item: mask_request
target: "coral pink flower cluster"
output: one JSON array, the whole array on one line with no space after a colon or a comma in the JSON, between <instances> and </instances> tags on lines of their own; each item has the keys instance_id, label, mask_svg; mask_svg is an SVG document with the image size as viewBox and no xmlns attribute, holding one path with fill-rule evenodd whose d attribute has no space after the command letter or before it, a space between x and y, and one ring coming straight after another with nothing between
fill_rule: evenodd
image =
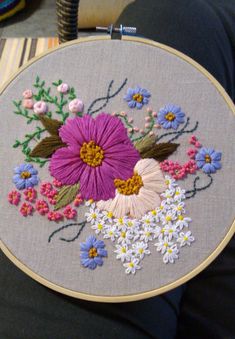
<instances>
[{"instance_id":1,"label":"coral pink flower cluster","mask_svg":"<svg viewBox=\"0 0 235 339\"><path fill-rule=\"evenodd\" d=\"M22 197L24 200L19 209L19 212L25 217L32 215L36 210L41 216L46 216L48 220L57 222L62 220L65 218L69 220L75 219L77 215L77 210L70 205L68 205L62 210L58 211L50 210L50 205L55 205L58 192L55 188L60 188L63 184L58 180L54 179L53 184L49 182L42 182L39 188L39 193L46 198L41 198L37 199L38 192L33 188L28 188L24 190L22 194L18 190L13 190L8 193L8 200L10 204L18 206ZM77 194L75 198L73 203L74 207L78 207L83 201L81 194Z\"/></svg>"},{"instance_id":2,"label":"coral pink flower cluster","mask_svg":"<svg viewBox=\"0 0 235 339\"><path fill-rule=\"evenodd\" d=\"M185 178L188 174L195 174L198 169L195 159L196 153L197 155L198 150L201 146L200 142L198 140L195 135L192 135L189 139L189 144L191 144L195 146L195 148L189 148L187 151L187 155L189 156L190 160L185 163L186 164L181 165L176 161L166 160L161 163L160 164L161 170L168 173L176 180L181 180Z\"/></svg>"}]
</instances>

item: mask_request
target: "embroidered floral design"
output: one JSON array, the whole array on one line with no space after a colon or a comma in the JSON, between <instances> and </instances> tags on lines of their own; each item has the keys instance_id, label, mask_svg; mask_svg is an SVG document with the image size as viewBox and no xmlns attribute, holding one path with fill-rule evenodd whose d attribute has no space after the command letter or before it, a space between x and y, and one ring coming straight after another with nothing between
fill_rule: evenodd
<instances>
[{"instance_id":1,"label":"embroidered floral design","mask_svg":"<svg viewBox=\"0 0 235 339\"><path fill-rule=\"evenodd\" d=\"M155 240L156 251L162 254L162 259L164 263L174 263L179 257L179 248L184 246L187 242L193 242L194 238L188 230L191 218L185 215L185 191L178 186L175 180L168 176L164 178L165 191L159 195L163 198L152 210L148 211L138 218L133 218L130 214L125 216L124 211L122 216L116 218L112 211L99 209L99 203L91 203L89 212L86 215L86 220L91 223L91 228L98 234L103 236L103 238L113 242L115 247L114 251L117 260L121 261L127 274L131 273L134 274L142 267L141 263L145 256L150 254L149 243ZM186 233L183 232L184 229L188 229ZM181 237L186 237L183 241Z\"/></svg>"},{"instance_id":2,"label":"embroidered floral design","mask_svg":"<svg viewBox=\"0 0 235 339\"><path fill-rule=\"evenodd\" d=\"M98 240L93 236L92 235L87 238L85 242L80 244L81 253L80 256L81 260L81 264L85 267L94 270L97 266L102 266L103 264L103 258L108 256L107 255L107 250L105 249L105 245L103 241L99 240Z\"/></svg>"},{"instance_id":3,"label":"embroidered floral design","mask_svg":"<svg viewBox=\"0 0 235 339\"><path fill-rule=\"evenodd\" d=\"M211 148L206 148L202 147L196 155L195 160L196 158L197 166L200 168L207 174L214 173L219 169L221 168L221 162L220 164L222 153L220 152L218 152Z\"/></svg>"},{"instance_id":4,"label":"embroidered floral design","mask_svg":"<svg viewBox=\"0 0 235 339\"><path fill-rule=\"evenodd\" d=\"M160 169L158 162L152 159L143 159L138 161L134 168L134 175L126 181L114 180L114 184L117 188L115 198L112 200L104 201L100 201L97 203L97 207L102 210L106 210L112 212L115 217L119 218L125 215L129 215L133 218L139 218L145 214L148 211L153 209L160 204L160 193L164 191L166 187L164 178Z\"/></svg>"},{"instance_id":5,"label":"embroidered floral design","mask_svg":"<svg viewBox=\"0 0 235 339\"><path fill-rule=\"evenodd\" d=\"M96 99L87 107L80 98L76 97L74 88L60 80L51 84L56 88L46 87L45 81L37 77L34 85L34 90L28 89L23 92L21 100L13 102L15 107L14 113L25 119L27 124L35 123L31 133L26 134L23 140L16 139L13 148L21 148L27 163L15 167L13 181L17 189L8 193L7 199L11 205L19 206L17 211L25 217L32 215L34 211L39 215L54 223L68 221L64 225L54 229L48 238L48 242L60 234L58 239L67 243L77 240L87 223L91 223L91 232L113 243L115 256L122 264L127 274L134 274L142 268L142 260L151 253L150 243L154 242L155 248L165 264L172 264L179 259L180 252L195 241L194 237L189 229L192 219L186 214L185 199L193 198L196 194L210 187L214 180L211 174L221 168L221 153L211 148L204 147L193 133L198 129L199 122L186 116L179 106L169 104L157 111L147 106L143 126L137 126L128 112L100 113L109 102L121 92L127 83L127 79L115 90L111 89L115 81L109 83L106 94ZM103 264L103 258L108 256L104 242L91 235L81 245L81 264L85 267L92 269ZM137 86L128 89L124 99L130 108L141 109L148 104L151 96L149 91ZM190 147L186 152L187 160L182 164L170 158L181 146L174 142L187 133ZM41 183L38 190L34 187L39 183L38 172L29 162L42 167L49 162L49 169L52 179ZM192 174L196 175L191 189L187 190L181 188L176 181L185 179ZM84 221L76 222L78 210L82 204L86 208ZM208 178L208 182L202 186L200 182L200 173ZM68 229L75 230L74 236L65 236ZM98 113L95 118L91 117L94 113ZM23 190L22 195L18 190Z\"/></svg>"},{"instance_id":6,"label":"embroidered floral design","mask_svg":"<svg viewBox=\"0 0 235 339\"><path fill-rule=\"evenodd\" d=\"M126 95L124 96L124 100L128 102L128 106L131 108L135 108L140 109L144 106L142 105L148 104L151 94L145 89L138 86L134 88L129 88Z\"/></svg>"},{"instance_id":7,"label":"embroidered floral design","mask_svg":"<svg viewBox=\"0 0 235 339\"><path fill-rule=\"evenodd\" d=\"M184 121L185 113L181 111L181 108L177 106L170 104L168 104L159 110L157 118L157 121L161 126L162 124L163 128L168 129L172 128L176 130L179 126L180 124L184 123Z\"/></svg>"},{"instance_id":8,"label":"embroidered floral design","mask_svg":"<svg viewBox=\"0 0 235 339\"><path fill-rule=\"evenodd\" d=\"M38 175L37 177L38 171L30 164L22 164L14 168L14 170L13 183L14 183L17 189L21 190L27 188L32 187L38 184Z\"/></svg>"},{"instance_id":9,"label":"embroidered floral design","mask_svg":"<svg viewBox=\"0 0 235 339\"><path fill-rule=\"evenodd\" d=\"M55 152L51 159L49 168L52 176L66 185L71 185L80 182L80 192L85 199L93 198L94 200L107 199L114 197L115 192L114 179L119 178L126 180L131 176L134 166L139 159L139 154L129 141L126 130L121 122L119 118L103 113L94 119L88 115L68 120L65 125L61 127L59 133L61 138L68 146L60 149Z\"/></svg>"}]
</instances>

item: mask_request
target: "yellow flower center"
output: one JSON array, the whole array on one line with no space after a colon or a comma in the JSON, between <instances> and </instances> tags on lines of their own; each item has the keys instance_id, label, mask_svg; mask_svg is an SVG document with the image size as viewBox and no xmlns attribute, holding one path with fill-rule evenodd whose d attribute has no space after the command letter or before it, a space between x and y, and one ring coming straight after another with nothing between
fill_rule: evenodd
<instances>
[{"instance_id":1,"label":"yellow flower center","mask_svg":"<svg viewBox=\"0 0 235 339\"><path fill-rule=\"evenodd\" d=\"M22 179L27 179L31 177L31 173L27 171L23 171L23 173L22 171L20 175Z\"/></svg>"},{"instance_id":2,"label":"yellow flower center","mask_svg":"<svg viewBox=\"0 0 235 339\"><path fill-rule=\"evenodd\" d=\"M168 112L165 116L166 120L171 121L173 121L175 118L175 114L171 113L173 112Z\"/></svg>"},{"instance_id":3,"label":"yellow flower center","mask_svg":"<svg viewBox=\"0 0 235 339\"><path fill-rule=\"evenodd\" d=\"M180 221L184 220L184 217L181 215L179 215L178 218L178 220L182 220Z\"/></svg>"},{"instance_id":4,"label":"yellow flower center","mask_svg":"<svg viewBox=\"0 0 235 339\"><path fill-rule=\"evenodd\" d=\"M107 215L108 218L112 218L113 217L113 213L112 212L108 212Z\"/></svg>"},{"instance_id":5,"label":"yellow flower center","mask_svg":"<svg viewBox=\"0 0 235 339\"><path fill-rule=\"evenodd\" d=\"M122 253L126 253L126 248L124 247L122 247L121 251Z\"/></svg>"},{"instance_id":6,"label":"yellow flower center","mask_svg":"<svg viewBox=\"0 0 235 339\"><path fill-rule=\"evenodd\" d=\"M126 238L126 232L121 232L121 236L122 238Z\"/></svg>"},{"instance_id":7,"label":"yellow flower center","mask_svg":"<svg viewBox=\"0 0 235 339\"><path fill-rule=\"evenodd\" d=\"M211 157L207 154L205 157L205 162L207 163L211 163Z\"/></svg>"},{"instance_id":8,"label":"yellow flower center","mask_svg":"<svg viewBox=\"0 0 235 339\"><path fill-rule=\"evenodd\" d=\"M99 146L93 141L91 141L88 143L84 142L80 150L80 157L82 160L84 162L90 166L95 167L100 166L104 158L104 153L103 149Z\"/></svg>"},{"instance_id":9,"label":"yellow flower center","mask_svg":"<svg viewBox=\"0 0 235 339\"><path fill-rule=\"evenodd\" d=\"M140 248L139 251L140 254L143 254L143 248Z\"/></svg>"},{"instance_id":10,"label":"yellow flower center","mask_svg":"<svg viewBox=\"0 0 235 339\"><path fill-rule=\"evenodd\" d=\"M89 257L92 258L96 257L98 255L97 250L95 247L91 247L93 248L90 248L89 253Z\"/></svg>"},{"instance_id":11,"label":"yellow flower center","mask_svg":"<svg viewBox=\"0 0 235 339\"><path fill-rule=\"evenodd\" d=\"M120 194L127 195L138 194L140 189L143 185L143 182L141 176L136 173L134 173L134 175L132 177L127 180L116 179L114 180L114 184Z\"/></svg>"},{"instance_id":12,"label":"yellow flower center","mask_svg":"<svg viewBox=\"0 0 235 339\"><path fill-rule=\"evenodd\" d=\"M152 210L151 213L153 216L156 216L157 214L156 210Z\"/></svg>"},{"instance_id":13,"label":"yellow flower center","mask_svg":"<svg viewBox=\"0 0 235 339\"><path fill-rule=\"evenodd\" d=\"M185 235L183 239L185 240L183 241L185 241L189 240L188 239L187 235L186 237Z\"/></svg>"},{"instance_id":14,"label":"yellow flower center","mask_svg":"<svg viewBox=\"0 0 235 339\"><path fill-rule=\"evenodd\" d=\"M129 267L133 268L134 266L133 262L130 262L129 265Z\"/></svg>"},{"instance_id":15,"label":"yellow flower center","mask_svg":"<svg viewBox=\"0 0 235 339\"><path fill-rule=\"evenodd\" d=\"M170 249L166 250L169 252L167 253L172 253L172 250Z\"/></svg>"},{"instance_id":16,"label":"yellow flower center","mask_svg":"<svg viewBox=\"0 0 235 339\"><path fill-rule=\"evenodd\" d=\"M171 221L172 219L172 217L170 216L166 216L165 220L166 218L166 221Z\"/></svg>"},{"instance_id":17,"label":"yellow flower center","mask_svg":"<svg viewBox=\"0 0 235 339\"><path fill-rule=\"evenodd\" d=\"M103 229L103 225L100 223L99 222L97 226L98 230L102 230Z\"/></svg>"},{"instance_id":18,"label":"yellow flower center","mask_svg":"<svg viewBox=\"0 0 235 339\"><path fill-rule=\"evenodd\" d=\"M143 100L143 96L140 94L138 93L133 95L133 100L138 101L136 102L141 103Z\"/></svg>"}]
</instances>

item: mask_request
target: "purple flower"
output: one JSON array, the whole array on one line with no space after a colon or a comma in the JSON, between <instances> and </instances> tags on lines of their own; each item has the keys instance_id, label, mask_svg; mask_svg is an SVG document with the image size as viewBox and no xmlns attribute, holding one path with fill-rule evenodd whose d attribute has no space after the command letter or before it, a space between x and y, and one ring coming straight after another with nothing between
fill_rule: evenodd
<instances>
[{"instance_id":1,"label":"purple flower","mask_svg":"<svg viewBox=\"0 0 235 339\"><path fill-rule=\"evenodd\" d=\"M217 170L221 168L221 164L220 162L222 154L221 152L216 152L214 149L210 148L206 148L202 147L196 155L195 159L198 167L202 169L205 173L209 174L211 173L215 173L216 171Z\"/></svg>"},{"instance_id":2,"label":"purple flower","mask_svg":"<svg viewBox=\"0 0 235 339\"><path fill-rule=\"evenodd\" d=\"M93 270L94 269L98 266L102 266L103 264L103 257L107 257L107 250L104 249L105 245L103 241L99 240L98 240L93 236L89 236L86 240L85 242L80 244L81 254L80 253L81 263L83 266Z\"/></svg>"},{"instance_id":3,"label":"purple flower","mask_svg":"<svg viewBox=\"0 0 235 339\"><path fill-rule=\"evenodd\" d=\"M61 182L65 185L72 185L80 182L80 192L83 198L87 200L91 199L96 200L107 200L115 196L115 190L114 179L118 178L126 180L133 175L133 169L135 165L140 158L139 152L135 149L127 135L127 131L123 124L119 118L105 113L102 113L94 119L89 115L67 119L66 124L60 128L59 134L63 142L69 146L58 149L53 155L51 159L49 168L51 175Z\"/></svg>"},{"instance_id":4,"label":"purple flower","mask_svg":"<svg viewBox=\"0 0 235 339\"><path fill-rule=\"evenodd\" d=\"M128 106L131 108L135 108L140 109L144 106L142 105L148 104L149 100L149 98L151 95L147 90L138 86L134 88L130 88L127 90L127 94L124 96L124 100L128 102Z\"/></svg>"},{"instance_id":5,"label":"purple flower","mask_svg":"<svg viewBox=\"0 0 235 339\"><path fill-rule=\"evenodd\" d=\"M13 177L13 182L18 189L21 190L27 188L32 187L38 184L38 175L37 177L38 171L30 164L22 164L16 167L15 167L14 171L15 175Z\"/></svg>"},{"instance_id":6,"label":"purple flower","mask_svg":"<svg viewBox=\"0 0 235 339\"><path fill-rule=\"evenodd\" d=\"M158 124L162 125L164 127L162 128L168 129L172 128L176 130L178 128L179 124L184 123L184 121L185 113L182 112L180 107L176 106L172 104L169 104L160 109L159 113L158 111L157 120Z\"/></svg>"}]
</instances>

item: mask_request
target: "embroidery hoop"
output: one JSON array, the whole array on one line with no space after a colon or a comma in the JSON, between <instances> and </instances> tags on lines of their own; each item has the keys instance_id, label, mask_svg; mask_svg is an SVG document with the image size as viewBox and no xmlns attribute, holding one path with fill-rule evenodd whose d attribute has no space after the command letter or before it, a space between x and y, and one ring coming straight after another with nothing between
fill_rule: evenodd
<instances>
[{"instance_id":1,"label":"embroidery hoop","mask_svg":"<svg viewBox=\"0 0 235 339\"><path fill-rule=\"evenodd\" d=\"M235 230L235 222L233 222L226 234L214 251L202 262L190 272L175 281L155 289L141 293L119 296L103 296L99 295L82 293L80 292L65 288L51 282L34 272L18 259L14 255L9 248L5 245L3 241L0 242L1 248L5 254L15 265L32 278L42 284L56 291L73 297L100 302L124 302L145 299L168 291L188 281L204 269L214 260L227 244L233 235ZM204 75L211 82L222 97L231 112L232 111L235 115L235 110L232 101L219 83L201 66L193 60L182 53L170 47L145 39L125 36L121 39L124 41L131 41L157 47L185 61ZM63 48L77 44L95 41L109 40L110 37L99 37L83 38L76 41L69 42L64 45L51 50L34 59L21 69L5 84L0 93L1 95L17 76L25 70L31 65L41 59L45 56Z\"/></svg>"}]
</instances>

